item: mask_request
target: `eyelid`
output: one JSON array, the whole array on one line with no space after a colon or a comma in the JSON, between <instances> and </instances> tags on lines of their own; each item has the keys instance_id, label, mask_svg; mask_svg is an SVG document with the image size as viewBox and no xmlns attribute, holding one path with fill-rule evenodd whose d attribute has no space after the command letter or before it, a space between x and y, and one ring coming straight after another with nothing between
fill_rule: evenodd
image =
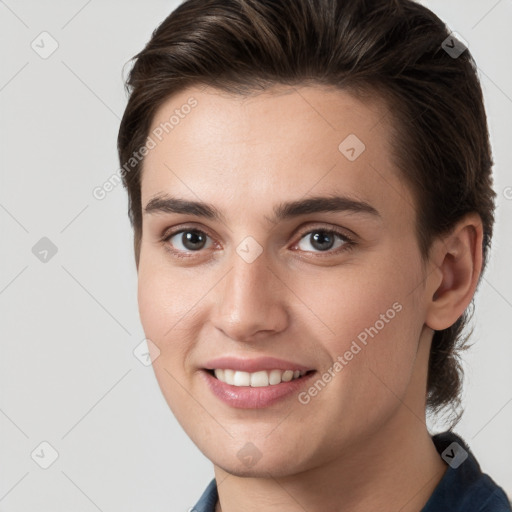
<instances>
[{"instance_id":1,"label":"eyelid","mask_svg":"<svg viewBox=\"0 0 512 512\"><path fill-rule=\"evenodd\" d=\"M182 223L184 224L179 224L170 228L166 228L163 232L159 238L162 241L168 240L171 237L181 232L186 231L197 231L205 234L211 238L214 238L207 228L203 226L200 227L190 223Z\"/></svg>"},{"instance_id":2,"label":"eyelid","mask_svg":"<svg viewBox=\"0 0 512 512\"><path fill-rule=\"evenodd\" d=\"M316 231L320 231L333 232L347 239L355 240L356 236L351 230L334 225L326 223L319 223L317 224L309 225L306 227L298 229L298 233L301 237L311 232Z\"/></svg>"},{"instance_id":3,"label":"eyelid","mask_svg":"<svg viewBox=\"0 0 512 512\"><path fill-rule=\"evenodd\" d=\"M298 240L293 244L296 245L304 236L316 231L322 231L335 234L339 236L343 239L348 243L356 243L357 239L357 235L352 231L346 228L342 228L338 226L324 223L319 223L317 224L309 225L306 227L300 229L294 233L293 238Z\"/></svg>"},{"instance_id":4,"label":"eyelid","mask_svg":"<svg viewBox=\"0 0 512 512\"><path fill-rule=\"evenodd\" d=\"M291 245L291 250L300 252L309 256L306 257L323 258L337 256L355 247L356 243L356 235L350 230L345 229L332 225L328 225L324 224L309 226L300 230L298 234L294 235L296 241ZM304 251L297 248L300 242L305 236L315 232L320 232L320 231L338 236L345 243L336 249L329 249L325 251ZM350 231L351 235L347 235L346 231Z\"/></svg>"},{"instance_id":5,"label":"eyelid","mask_svg":"<svg viewBox=\"0 0 512 512\"><path fill-rule=\"evenodd\" d=\"M304 236L316 231L322 231L335 234L344 240L345 244L341 247L335 250L319 251L303 251L303 252L321 255L333 255L355 245L357 236L351 230L337 226L324 223L317 223L319 224L309 225L298 230L291 236L296 240L292 245L294 248ZM187 231L196 231L204 234L212 240L212 245L218 247L219 245L208 229L204 228L203 226L199 227L189 223L185 223L165 230L161 236L159 241L164 242L168 250L179 257L189 257L195 253L199 254L205 252L204 250L186 252L168 247L168 243L169 239L178 234ZM347 234L347 231L352 234Z\"/></svg>"}]
</instances>

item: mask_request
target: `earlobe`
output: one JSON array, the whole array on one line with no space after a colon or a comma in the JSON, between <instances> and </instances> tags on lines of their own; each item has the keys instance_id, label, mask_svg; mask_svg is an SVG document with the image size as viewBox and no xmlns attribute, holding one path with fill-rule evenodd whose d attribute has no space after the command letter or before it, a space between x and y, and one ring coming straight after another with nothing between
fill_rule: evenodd
<instances>
[{"instance_id":1,"label":"earlobe","mask_svg":"<svg viewBox=\"0 0 512 512\"><path fill-rule=\"evenodd\" d=\"M432 264L435 265L437 271L431 273L427 279L427 289L432 295L428 300L426 324L434 330L442 330L452 326L464 312L470 303L476 290L482 267L482 251L483 229L482 222L478 214L469 214L460 221L449 234L435 241L435 246L432 252Z\"/></svg>"}]
</instances>

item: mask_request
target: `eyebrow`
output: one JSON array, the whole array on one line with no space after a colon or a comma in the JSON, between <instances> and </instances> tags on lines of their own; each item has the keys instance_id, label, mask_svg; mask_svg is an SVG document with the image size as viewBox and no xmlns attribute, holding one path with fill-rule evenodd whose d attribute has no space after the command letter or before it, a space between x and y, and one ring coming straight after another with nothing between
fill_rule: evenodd
<instances>
[{"instance_id":1,"label":"eyebrow","mask_svg":"<svg viewBox=\"0 0 512 512\"><path fill-rule=\"evenodd\" d=\"M378 211L372 206L366 202L344 196L333 195L325 197L321 196L313 197L290 202L281 203L275 207L271 218L266 218L271 222L276 222L307 214L327 212L346 212L370 215L376 217L381 217ZM186 200L166 195L158 195L149 201L144 210L144 214L163 213L187 214L225 222L225 216L213 205L205 202Z\"/></svg>"}]
</instances>

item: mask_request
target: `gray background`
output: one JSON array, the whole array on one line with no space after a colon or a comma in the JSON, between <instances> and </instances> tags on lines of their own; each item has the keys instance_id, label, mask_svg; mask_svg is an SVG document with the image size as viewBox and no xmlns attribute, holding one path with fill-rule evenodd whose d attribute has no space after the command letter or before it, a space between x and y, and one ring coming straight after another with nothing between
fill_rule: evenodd
<instances>
[{"instance_id":1,"label":"gray background","mask_svg":"<svg viewBox=\"0 0 512 512\"><path fill-rule=\"evenodd\" d=\"M92 189L103 184L117 170L116 135L126 101L123 85L123 66L147 41L153 30L178 3L174 1L122 1L76 0L39 2L8 0L0 3L0 37L2 61L0 68L0 235L0 303L1 319L0 374L0 511L185 511L194 504L214 472L211 465L184 434L165 403L150 366L144 366L132 353L144 338L136 305L136 278L125 190L118 185L102 201L93 198ZM492 261L476 299L475 345L466 356L465 416L456 431L465 438L487 472L512 495L512 439L512 340L509 323L512 313L511 227L512 193L510 122L512 111L512 0L440 0L424 2L466 40L478 64L486 101L494 151L498 213ZM51 449L39 443L47 441L59 454L48 470L39 466L51 462ZM48 243L40 238L47 237L58 250L41 261ZM59 48L45 59L39 55L50 50L54 40Z\"/></svg>"}]
</instances>

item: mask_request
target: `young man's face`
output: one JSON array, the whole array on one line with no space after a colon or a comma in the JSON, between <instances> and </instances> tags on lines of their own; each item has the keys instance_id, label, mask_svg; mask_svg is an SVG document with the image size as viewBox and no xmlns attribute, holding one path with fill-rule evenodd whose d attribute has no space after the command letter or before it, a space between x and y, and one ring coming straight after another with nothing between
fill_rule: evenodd
<instances>
[{"instance_id":1,"label":"young man's face","mask_svg":"<svg viewBox=\"0 0 512 512\"><path fill-rule=\"evenodd\" d=\"M418 425L423 417L428 351L432 331L424 326L426 305L423 269L416 236L412 194L392 164L385 107L376 101L360 102L347 93L316 87L294 89L277 88L246 98L212 90L188 89L173 97L158 110L149 134L157 144L146 156L142 180L143 233L139 267L139 307L145 334L161 351L153 366L163 394L184 430L214 464L236 475L290 475L374 445L376 457L386 440ZM156 197L209 205L175 212L176 202L163 211L155 201L146 213L145 208ZM307 371L306 375L288 382L274 383L291 376L284 369ZM214 369L228 369L220 377L241 386L222 382L210 373ZM173 116L172 127L163 138L161 125ZM330 212L322 198L331 200Z\"/></svg>"}]
</instances>

